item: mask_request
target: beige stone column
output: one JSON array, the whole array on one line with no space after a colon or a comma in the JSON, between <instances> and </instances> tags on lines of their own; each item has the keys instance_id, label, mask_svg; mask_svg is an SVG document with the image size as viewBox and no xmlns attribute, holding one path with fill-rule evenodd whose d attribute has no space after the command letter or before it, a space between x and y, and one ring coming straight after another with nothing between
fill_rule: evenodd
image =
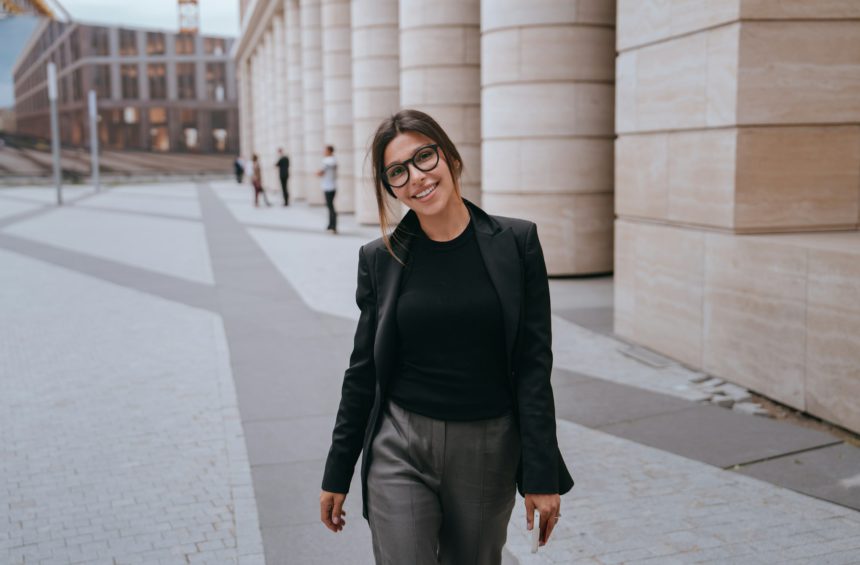
<instances>
[{"instance_id":1,"label":"beige stone column","mask_svg":"<svg viewBox=\"0 0 860 565\"><path fill-rule=\"evenodd\" d=\"M306 198L310 204L324 204L324 197L320 188L319 180L315 173L320 169L323 156L323 112L321 32L321 0L300 0L302 81L303 99L303 121L306 180Z\"/></svg>"},{"instance_id":2,"label":"beige stone column","mask_svg":"<svg viewBox=\"0 0 860 565\"><path fill-rule=\"evenodd\" d=\"M306 196L307 175L305 171L303 109L302 71L301 60L301 30L298 0L285 0L285 11L287 26L287 41L288 45L287 60L288 123L290 151L289 155L291 167L290 190L291 199L304 200Z\"/></svg>"},{"instance_id":3,"label":"beige stone column","mask_svg":"<svg viewBox=\"0 0 860 565\"><path fill-rule=\"evenodd\" d=\"M398 0L352 0L352 75L354 170L355 182L355 208L357 221L364 224L379 224L369 157L370 142L375 131L382 120L399 109L400 91Z\"/></svg>"},{"instance_id":4,"label":"beige stone column","mask_svg":"<svg viewBox=\"0 0 860 565\"><path fill-rule=\"evenodd\" d=\"M272 94L274 102L274 124L275 146L273 155L277 160L277 148L287 149L287 103L286 80L286 44L283 14L277 13L272 22L273 30L274 68L273 77L274 81Z\"/></svg>"},{"instance_id":5,"label":"beige stone column","mask_svg":"<svg viewBox=\"0 0 860 565\"><path fill-rule=\"evenodd\" d=\"M355 202L353 134L351 49L350 0L322 0L321 13L322 36L323 116L324 125L323 136L324 144L333 144L338 162L336 208L340 212L355 212Z\"/></svg>"},{"instance_id":6,"label":"beige stone column","mask_svg":"<svg viewBox=\"0 0 860 565\"><path fill-rule=\"evenodd\" d=\"M264 62L263 67L264 76L262 92L266 108L264 117L265 145L260 152L261 165L265 188L269 194L274 193L278 183L277 175L274 169L274 157L276 153L277 133L276 125L277 121L276 102L274 91L276 69L274 63L275 55L273 31L270 26L266 31L263 43Z\"/></svg>"},{"instance_id":7,"label":"beige stone column","mask_svg":"<svg viewBox=\"0 0 860 565\"><path fill-rule=\"evenodd\" d=\"M753 0L709 4L696 10L685 10L683 5L620 0L618 16L616 186L616 246L615 333L691 365L853 430L860 431L860 224L860 6L851 0L824 2Z\"/></svg>"},{"instance_id":8,"label":"beige stone column","mask_svg":"<svg viewBox=\"0 0 860 565\"><path fill-rule=\"evenodd\" d=\"M481 92L480 79L480 0L437 0L431 3L424 0L400 0L400 101L402 107L423 110L435 118L449 135L461 154L464 166L461 188L463 196L480 205L481 158L480 153L481 134L480 117Z\"/></svg>"},{"instance_id":9,"label":"beige stone column","mask_svg":"<svg viewBox=\"0 0 860 565\"><path fill-rule=\"evenodd\" d=\"M489 212L536 221L550 275L577 275L612 271L614 95L614 3L601 0L570 2L522 2L518 0L483 0L481 7L483 166L482 172L483 204Z\"/></svg>"},{"instance_id":10,"label":"beige stone column","mask_svg":"<svg viewBox=\"0 0 860 565\"><path fill-rule=\"evenodd\" d=\"M240 133L240 150L239 152L243 159L247 159L253 149L253 106L251 98L251 77L248 58L238 61L237 68L237 73L239 89Z\"/></svg>"}]
</instances>

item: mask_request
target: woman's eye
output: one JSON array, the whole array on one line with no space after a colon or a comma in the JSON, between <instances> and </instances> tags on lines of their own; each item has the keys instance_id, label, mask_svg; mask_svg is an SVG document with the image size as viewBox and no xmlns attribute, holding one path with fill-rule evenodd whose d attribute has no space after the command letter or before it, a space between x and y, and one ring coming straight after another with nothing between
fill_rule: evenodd
<instances>
[{"instance_id":1,"label":"woman's eye","mask_svg":"<svg viewBox=\"0 0 860 565\"><path fill-rule=\"evenodd\" d=\"M390 168L388 174L389 178L395 178L403 174L405 169L401 166Z\"/></svg>"},{"instance_id":2,"label":"woman's eye","mask_svg":"<svg viewBox=\"0 0 860 565\"><path fill-rule=\"evenodd\" d=\"M432 151L426 150L428 151L423 151L419 153L416 159L420 162L428 161L432 156Z\"/></svg>"}]
</instances>

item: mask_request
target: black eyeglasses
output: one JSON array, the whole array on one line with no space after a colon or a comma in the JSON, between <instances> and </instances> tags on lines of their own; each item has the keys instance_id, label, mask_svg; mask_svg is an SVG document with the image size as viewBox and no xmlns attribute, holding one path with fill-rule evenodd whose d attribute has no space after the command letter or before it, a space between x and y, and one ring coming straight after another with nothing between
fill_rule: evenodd
<instances>
[{"instance_id":1,"label":"black eyeglasses","mask_svg":"<svg viewBox=\"0 0 860 565\"><path fill-rule=\"evenodd\" d=\"M383 178L390 188L400 188L406 185L410 178L410 174L408 164L411 163L419 170L423 172L428 172L432 170L437 166L439 159L438 145L433 144L419 147L410 159L402 162L393 164L387 167L383 171Z\"/></svg>"}]
</instances>

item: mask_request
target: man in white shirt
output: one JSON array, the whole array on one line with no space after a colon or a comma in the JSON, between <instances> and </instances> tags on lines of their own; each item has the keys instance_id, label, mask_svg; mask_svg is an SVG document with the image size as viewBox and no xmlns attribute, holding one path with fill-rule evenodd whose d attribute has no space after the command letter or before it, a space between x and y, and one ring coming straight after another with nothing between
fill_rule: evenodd
<instances>
[{"instance_id":1,"label":"man in white shirt","mask_svg":"<svg viewBox=\"0 0 860 565\"><path fill-rule=\"evenodd\" d=\"M336 192L337 160L334 156L334 147L331 145L327 145L324 151L324 156L322 162L322 167L317 173L318 176L322 177L321 186L325 196L326 203L329 213L329 219L327 231L333 233L337 233L336 222L337 224L337 214L334 207L334 200Z\"/></svg>"}]
</instances>

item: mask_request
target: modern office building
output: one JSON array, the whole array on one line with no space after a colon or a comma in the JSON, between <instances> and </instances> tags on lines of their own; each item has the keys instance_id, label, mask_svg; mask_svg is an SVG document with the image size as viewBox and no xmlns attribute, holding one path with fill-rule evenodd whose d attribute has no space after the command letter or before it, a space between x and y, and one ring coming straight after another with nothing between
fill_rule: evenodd
<instances>
[{"instance_id":1,"label":"modern office building","mask_svg":"<svg viewBox=\"0 0 860 565\"><path fill-rule=\"evenodd\" d=\"M860 431L860 61L860 1L730 0L723 2L612 0L541 1L503 0L241 0L242 28L234 50L240 82L242 152L260 152L266 172L280 144L295 158L297 191L312 201L321 199L315 172L324 142L340 148L342 179L337 198L363 222L373 223L376 215L366 158L370 136L380 120L403 106L426 110L438 119L460 149L465 165L463 192L491 213L529 218L538 224L549 271L553 276L615 272L614 334L850 429Z\"/></svg>"},{"instance_id":2,"label":"modern office building","mask_svg":"<svg viewBox=\"0 0 860 565\"><path fill-rule=\"evenodd\" d=\"M234 65L228 54L233 40L229 38L176 33L160 30L109 27L46 20L37 27L13 68L17 132L47 138L50 134L49 105L47 87L47 63L52 60L56 65L58 78L58 102L61 142L68 145L86 145L89 137L87 95L91 88L97 92L99 113L99 136L102 147L159 151L202 152L235 152L238 148L238 114Z\"/></svg>"}]
</instances>

